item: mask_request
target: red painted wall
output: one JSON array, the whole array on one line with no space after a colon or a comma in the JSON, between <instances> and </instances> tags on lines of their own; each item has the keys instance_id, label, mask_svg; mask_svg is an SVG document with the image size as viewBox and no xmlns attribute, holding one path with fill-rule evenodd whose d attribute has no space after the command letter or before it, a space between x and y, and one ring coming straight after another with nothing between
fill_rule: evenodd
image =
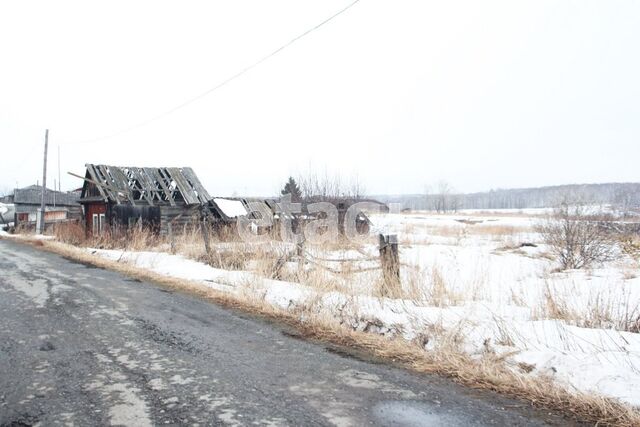
<instances>
[{"instance_id":1,"label":"red painted wall","mask_svg":"<svg viewBox=\"0 0 640 427\"><path fill-rule=\"evenodd\" d=\"M106 214L107 208L106 203L102 202L95 202L93 203L87 203L83 206L85 206L85 218L86 228L87 234L92 234L93 226L93 214Z\"/></svg>"}]
</instances>

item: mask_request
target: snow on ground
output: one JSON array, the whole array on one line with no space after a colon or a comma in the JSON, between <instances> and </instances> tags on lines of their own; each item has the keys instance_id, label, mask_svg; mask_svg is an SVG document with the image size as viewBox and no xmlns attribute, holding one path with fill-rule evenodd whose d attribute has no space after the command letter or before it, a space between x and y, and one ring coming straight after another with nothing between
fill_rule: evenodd
<instances>
[{"instance_id":1,"label":"snow on ground","mask_svg":"<svg viewBox=\"0 0 640 427\"><path fill-rule=\"evenodd\" d=\"M266 301L283 308L288 308L294 303L291 301L303 301L312 294L311 290L306 289L298 284L281 281L264 279L251 272L243 271L232 271L215 268L201 262L188 259L182 256L159 252L126 252L119 250L87 249L92 253L111 260L131 264L141 268L147 269L159 274L175 278L199 282L211 288L231 293L254 292L263 296Z\"/></svg>"},{"instance_id":2,"label":"snow on ground","mask_svg":"<svg viewBox=\"0 0 640 427\"><path fill-rule=\"evenodd\" d=\"M250 294L284 309L303 307L329 313L355 328L388 335L400 334L407 339L427 336L426 349L437 347L445 337L457 336L463 350L477 357L488 351L504 355L512 368L551 377L575 390L599 393L640 407L640 333L620 331L635 321L640 322L640 274L637 262L619 261L588 270L559 272L533 228L539 218L523 215L500 215L493 211L490 216L479 213L461 215L389 214L372 216L374 232L397 233L400 239L403 282L416 284L417 292L402 299L376 298L367 289L371 287L371 276L353 276L354 281L361 280L354 292L324 291L297 283L263 279L253 272L220 270L181 256L155 252L125 252L113 250L90 250L98 255L152 270L161 274L195 281L226 292ZM323 254L316 251L312 255L325 259L327 266L336 258L363 258L363 253L355 251L327 251ZM376 246L365 247L366 253L375 254Z\"/></svg>"},{"instance_id":3,"label":"snow on ground","mask_svg":"<svg viewBox=\"0 0 640 427\"><path fill-rule=\"evenodd\" d=\"M33 238L39 240L55 240L55 236L50 235L38 234L35 234L30 236L30 238Z\"/></svg>"}]
</instances>

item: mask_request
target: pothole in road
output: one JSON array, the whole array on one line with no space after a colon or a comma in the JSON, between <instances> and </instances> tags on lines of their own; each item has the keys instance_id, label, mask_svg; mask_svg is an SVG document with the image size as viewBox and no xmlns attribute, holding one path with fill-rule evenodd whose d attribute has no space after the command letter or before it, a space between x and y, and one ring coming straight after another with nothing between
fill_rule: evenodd
<instances>
[{"instance_id":1,"label":"pothole in road","mask_svg":"<svg viewBox=\"0 0 640 427\"><path fill-rule=\"evenodd\" d=\"M15 419L5 424L1 424L4 426L17 427L29 427L37 425L39 421L38 417L28 414L22 414Z\"/></svg>"},{"instance_id":2,"label":"pothole in road","mask_svg":"<svg viewBox=\"0 0 640 427\"><path fill-rule=\"evenodd\" d=\"M43 342L38 350L46 352L55 350L56 348L51 342L47 341Z\"/></svg>"},{"instance_id":3,"label":"pothole in road","mask_svg":"<svg viewBox=\"0 0 640 427\"><path fill-rule=\"evenodd\" d=\"M384 425L392 425L408 427L419 426L437 426L444 425L453 427L467 425L462 418L455 415L456 414L443 413L437 410L432 406L421 402L403 401L385 401L377 404L372 410L374 417Z\"/></svg>"}]
</instances>

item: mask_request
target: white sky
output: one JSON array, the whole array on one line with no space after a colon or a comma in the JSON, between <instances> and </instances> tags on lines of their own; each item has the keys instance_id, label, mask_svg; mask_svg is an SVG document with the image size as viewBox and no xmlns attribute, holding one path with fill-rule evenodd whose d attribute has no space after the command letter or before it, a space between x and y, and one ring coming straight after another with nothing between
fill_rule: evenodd
<instances>
[{"instance_id":1,"label":"white sky","mask_svg":"<svg viewBox=\"0 0 640 427\"><path fill-rule=\"evenodd\" d=\"M0 1L0 191L41 181L44 128L50 128L49 183L57 176L57 149L60 145L63 190L82 185L66 171L83 174L85 162L141 166L192 166L212 195L277 193L289 174L297 175L311 168L359 177L369 193L421 193L426 185L444 179L463 191L587 182L638 181L640 150L640 1L596 1L394 1L362 0L342 15L211 95L155 122L119 136L93 143L70 144L107 135L151 118L212 87L347 5L351 0L300 1L66 2Z\"/></svg>"}]
</instances>

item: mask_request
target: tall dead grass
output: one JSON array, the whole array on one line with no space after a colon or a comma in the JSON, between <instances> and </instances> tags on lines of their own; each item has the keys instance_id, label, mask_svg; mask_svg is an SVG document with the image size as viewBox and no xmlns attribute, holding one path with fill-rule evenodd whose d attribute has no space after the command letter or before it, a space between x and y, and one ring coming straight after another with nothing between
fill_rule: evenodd
<instances>
[{"instance_id":1,"label":"tall dead grass","mask_svg":"<svg viewBox=\"0 0 640 427\"><path fill-rule=\"evenodd\" d=\"M586 328L609 329L628 332L640 333L640 304L631 301L628 295L615 293L611 291L600 291L590 295L587 301L581 306L577 304L575 296L568 295L557 290L547 280L545 287L542 301L539 307L533 307L532 319L546 319L561 320L567 324Z\"/></svg>"},{"instance_id":2,"label":"tall dead grass","mask_svg":"<svg viewBox=\"0 0 640 427\"><path fill-rule=\"evenodd\" d=\"M61 242L83 247L93 247L103 249L123 249L140 251L145 250L151 250L158 247L162 243L162 239L148 228L140 227L133 227L129 229L113 230L106 230L100 235L94 236L86 234L83 225L76 222L68 222L66 223L56 224L53 228L53 234L56 239Z\"/></svg>"}]
</instances>

